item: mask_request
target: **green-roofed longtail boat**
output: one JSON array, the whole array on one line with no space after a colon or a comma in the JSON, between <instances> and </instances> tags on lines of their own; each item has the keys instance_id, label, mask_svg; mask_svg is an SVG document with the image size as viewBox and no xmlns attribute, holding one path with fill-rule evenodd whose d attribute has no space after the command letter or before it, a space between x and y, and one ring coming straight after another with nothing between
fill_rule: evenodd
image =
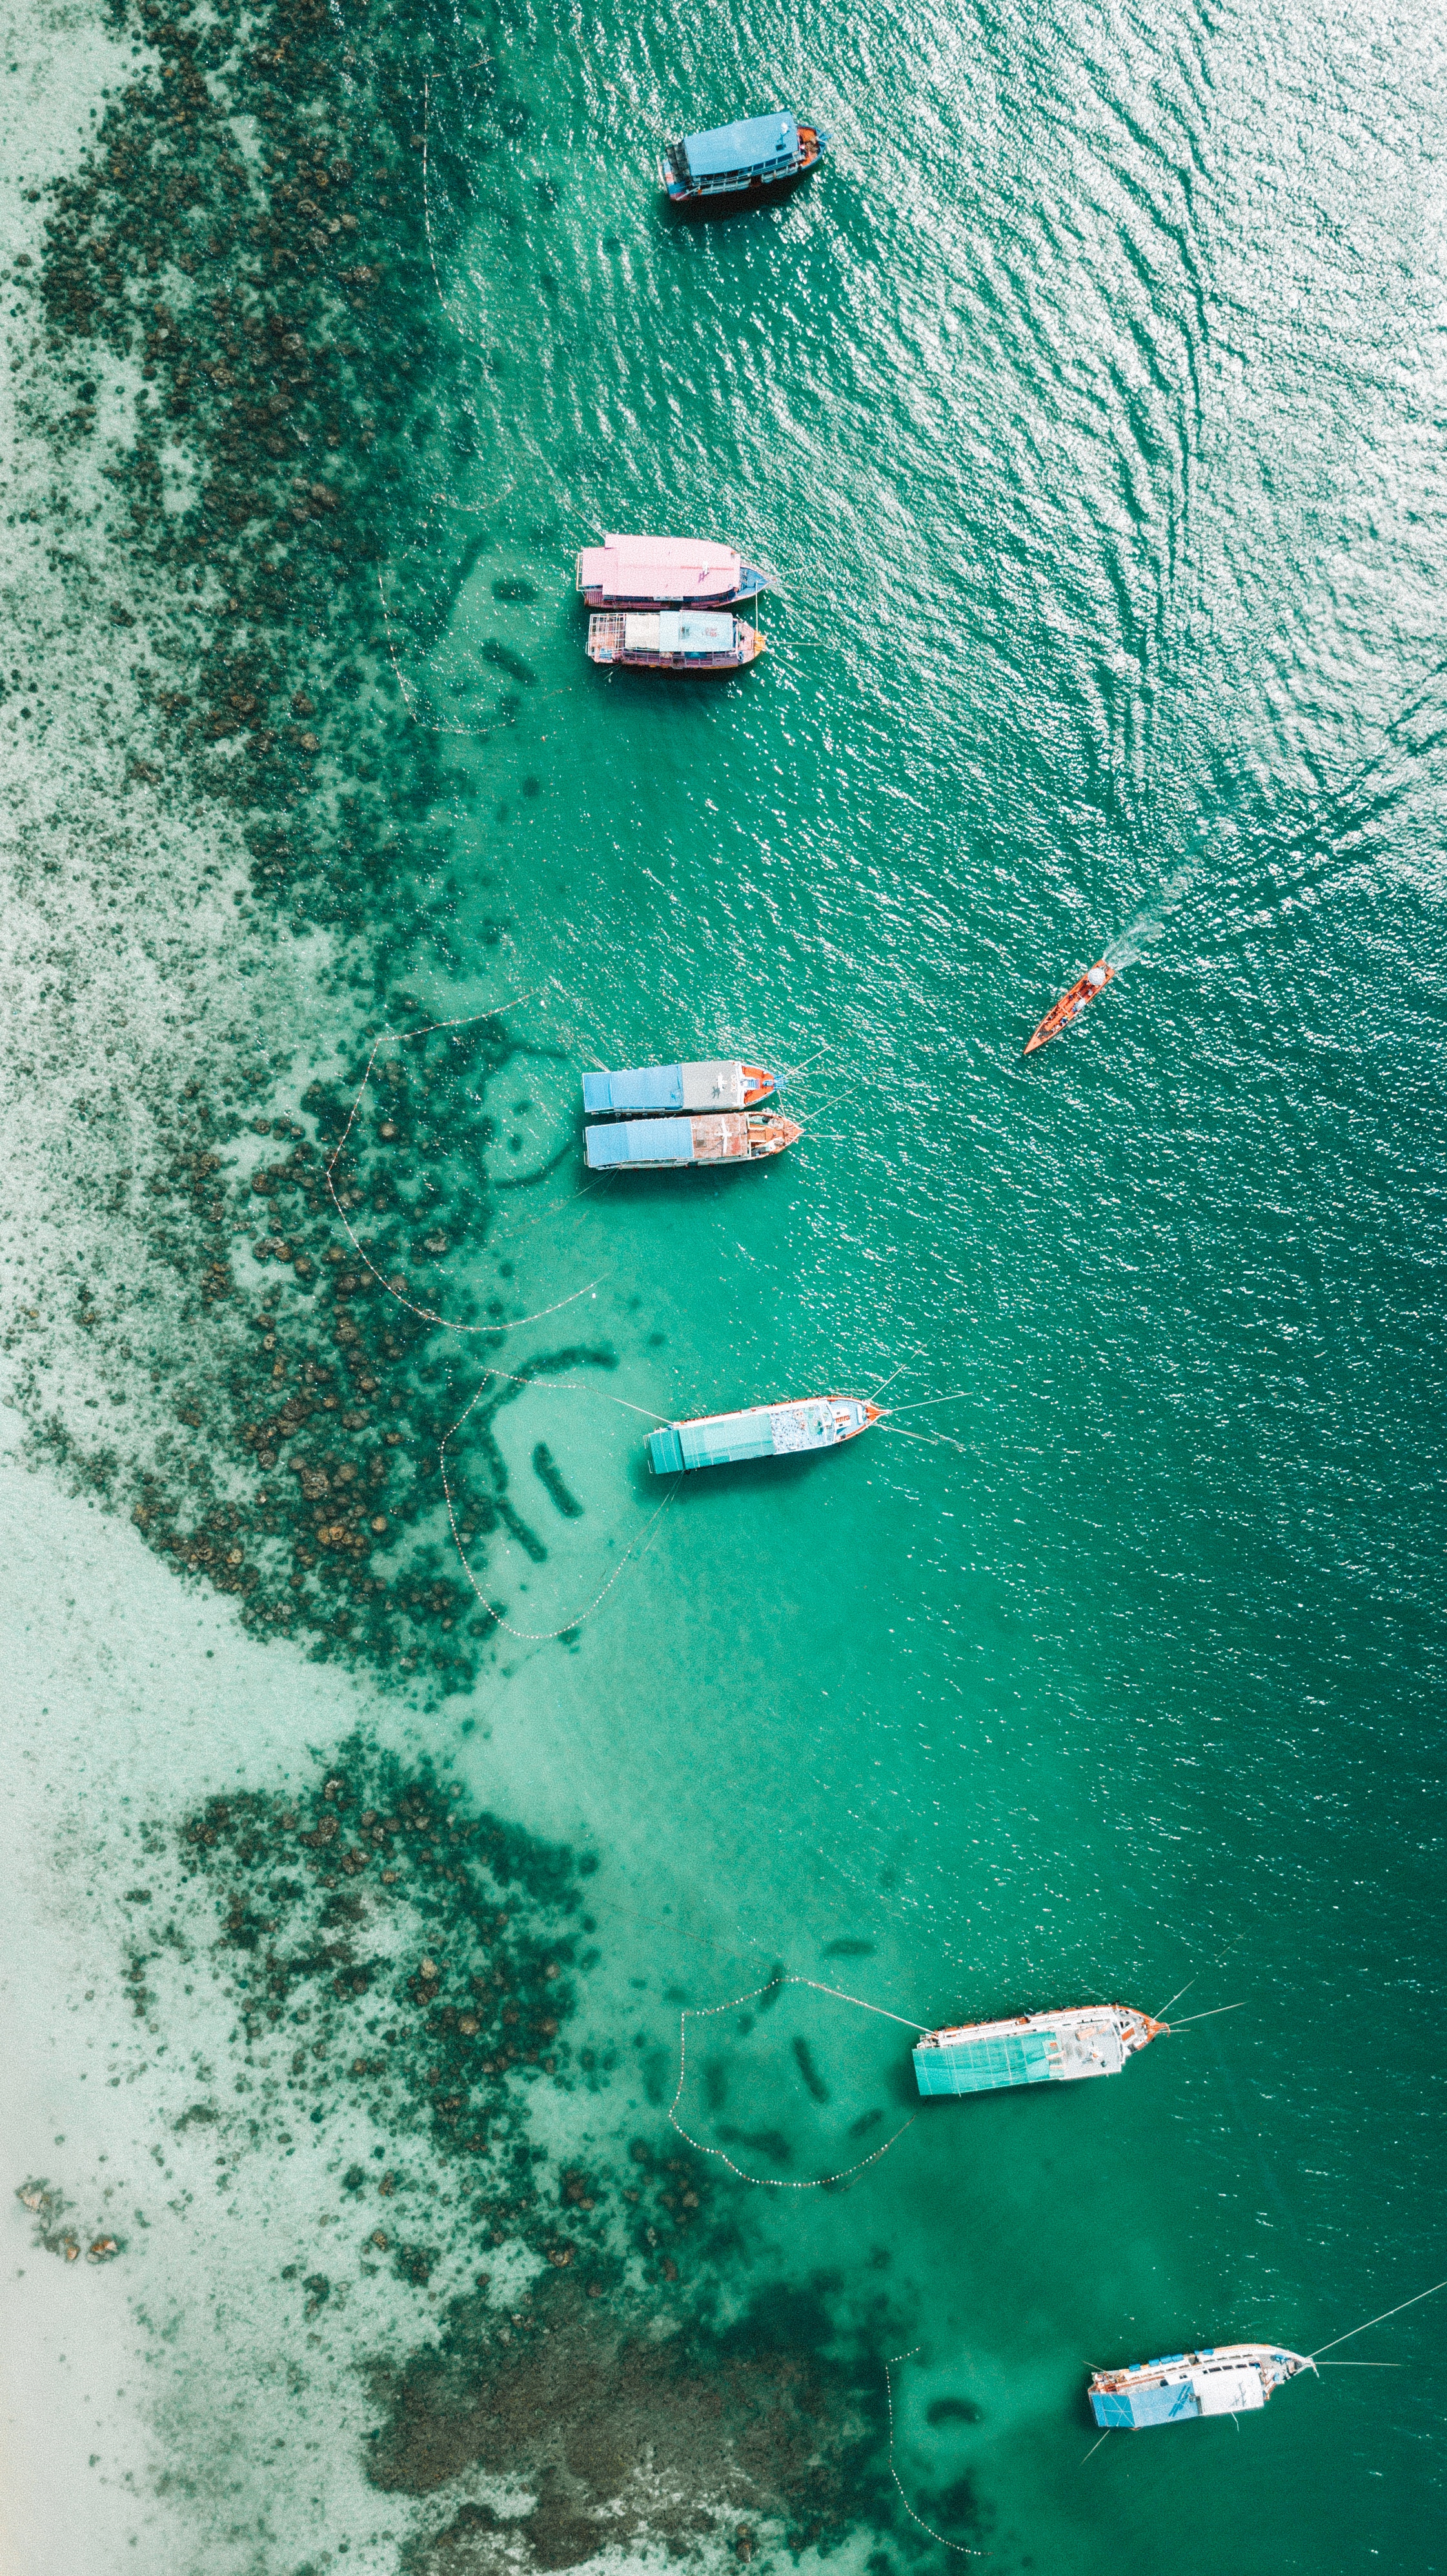
<instances>
[{"instance_id":1,"label":"green-roofed longtail boat","mask_svg":"<svg viewBox=\"0 0 1447 2576\"><path fill-rule=\"evenodd\" d=\"M669 1423L649 1433L646 1444L653 1473L662 1474L831 1449L861 1434L881 1418L881 1408L866 1398L834 1394Z\"/></svg>"}]
</instances>

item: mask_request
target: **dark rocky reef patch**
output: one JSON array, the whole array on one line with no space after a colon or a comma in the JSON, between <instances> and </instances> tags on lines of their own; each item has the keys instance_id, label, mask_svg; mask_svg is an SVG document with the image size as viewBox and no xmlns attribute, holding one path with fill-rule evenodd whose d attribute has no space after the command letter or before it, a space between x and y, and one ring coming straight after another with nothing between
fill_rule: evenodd
<instances>
[{"instance_id":1,"label":"dark rocky reef patch","mask_svg":"<svg viewBox=\"0 0 1447 2576\"><path fill-rule=\"evenodd\" d=\"M454 578L445 548L415 548L439 474L430 452L472 440L464 358L435 292L421 189L424 84L463 103L472 152L505 156L527 119L477 40L430 0L379 13L363 0L220 0L195 13L149 0L112 0L112 25L136 44L136 77L108 101L79 169L52 189L37 285L40 365L27 402L62 465L95 431L98 378L122 359L141 377L134 438L108 451L115 531L131 577L108 613L147 719L128 774L183 829L212 810L250 854L238 943L321 927L345 944L340 1012L351 1077L278 1102L272 1073L212 1049L202 1075L157 1109L155 1162L135 1194L150 1255L187 1285L182 1345L155 1357L152 1380L175 1427L149 1447L98 1442L34 1370L21 1391L76 1481L122 1508L166 1563L237 1598L247 1624L438 1692L466 1688L490 1627L439 1523L438 1445L452 1415L438 1311L438 1237L476 1253L491 1220L485 1083L520 1050L496 1021L448 1042L446 1169L436 1084L443 1043L396 1048L336 1179L383 1277L407 1278L411 1313L355 1260L322 1181L377 1027L425 1017L398 987L413 958L455 966L440 739L412 721L391 658L434 630ZM495 1443L470 1507L480 1564L489 1527L545 1548L511 1501ZM82 1325L123 1341L131 1318L83 1288ZM55 572L84 605L89 566L56 526ZM498 687L532 679L518 655L489 647Z\"/></svg>"},{"instance_id":2,"label":"dark rocky reef patch","mask_svg":"<svg viewBox=\"0 0 1447 2576\"><path fill-rule=\"evenodd\" d=\"M454 1523L473 1567L485 1564L488 1538L503 1530L537 1563L548 1547L515 1503L495 1422L534 1377L616 1364L610 1349L568 1345L508 1355L506 1376L485 1377L503 1347L506 1307L499 1296L481 1313L474 1293L450 1280L449 1255L474 1256L494 1213L485 1160L498 1128L487 1106L488 1085L533 1050L488 1017L381 1052L357 1116L352 1115L369 1058L361 1051L344 1077L310 1085L296 1117L250 1120L197 1094L172 1132L168 1160L150 1181L152 1237L168 1261L193 1277L197 1338L172 1371L168 1400L176 1428L145 1463L78 1449L59 1415L48 1417L45 1437L90 1488L129 1506L134 1527L167 1562L235 1597L253 1633L306 1637L314 1658L364 1659L391 1681L462 1692L497 1621L467 1581L443 1515L442 1443L486 1380L447 1466ZM416 1026L421 1007L406 994L393 997L394 1019ZM428 1318L441 1313L468 1328L465 1342L442 1336ZM556 1466L549 1495L573 1500Z\"/></svg>"},{"instance_id":3,"label":"dark rocky reef patch","mask_svg":"<svg viewBox=\"0 0 1447 2576\"><path fill-rule=\"evenodd\" d=\"M135 2012L151 2017L168 1948L204 1958L236 2009L238 2038L250 2049L284 2036L295 2042L271 2121L250 2115L251 2144L269 2146L302 2118L322 2128L334 2113L365 2109L380 2133L474 2168L481 2197L471 2212L480 2247L504 2208L511 2235L540 2250L555 2237L557 2194L533 2184L531 2152L491 2184L503 2145L520 2131L519 2084L544 2077L564 2081L578 1966L592 1922L582 1911L582 1886L593 1865L480 1811L432 1771L352 1737L301 1794L249 1790L211 1799L175 1832L153 1822L145 1840L180 1859L181 1901L167 1922L139 1924L130 1946L129 1980ZM371 2244L414 2273L419 2252L407 2228L384 2228ZM354 2167L343 2188L392 2198L399 2179ZM203 2102L189 2107L181 2125L218 2116Z\"/></svg>"},{"instance_id":4,"label":"dark rocky reef patch","mask_svg":"<svg viewBox=\"0 0 1447 2576\"><path fill-rule=\"evenodd\" d=\"M880 2460L882 2401L866 2349L842 2346L828 2283L802 2293L761 2298L742 2320L723 2330L695 2314L666 2324L639 2301L596 2302L571 2277L544 2284L526 2313L501 2321L479 2301L458 2302L440 2346L372 2377L373 2393L386 2411L370 2442L369 2474L379 2487L424 2496L483 2472L523 2487L515 2510L465 2501L439 2530L407 2552L411 2576L574 2568L605 2548L662 2542L676 2559L723 2540L744 2560L756 2555L767 2535L792 2554L809 2547L825 2555L853 2532L892 2520Z\"/></svg>"}]
</instances>

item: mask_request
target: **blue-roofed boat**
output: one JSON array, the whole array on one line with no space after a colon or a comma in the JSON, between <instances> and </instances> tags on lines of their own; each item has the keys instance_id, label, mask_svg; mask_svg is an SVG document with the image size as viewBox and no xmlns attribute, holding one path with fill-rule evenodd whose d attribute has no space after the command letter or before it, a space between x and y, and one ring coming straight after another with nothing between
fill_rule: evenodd
<instances>
[{"instance_id":1,"label":"blue-roofed boat","mask_svg":"<svg viewBox=\"0 0 1447 2576\"><path fill-rule=\"evenodd\" d=\"M593 1170L647 1170L695 1166L717 1168L767 1159L794 1144L802 1131L797 1124L779 1115L733 1112L719 1116L655 1117L590 1126L585 1131L587 1166Z\"/></svg>"},{"instance_id":2,"label":"blue-roofed boat","mask_svg":"<svg viewBox=\"0 0 1447 2576\"><path fill-rule=\"evenodd\" d=\"M696 609L590 614L586 651L595 664L697 675L720 673L745 667L763 654L766 640L754 625L729 613Z\"/></svg>"},{"instance_id":3,"label":"blue-roofed boat","mask_svg":"<svg viewBox=\"0 0 1447 2576\"><path fill-rule=\"evenodd\" d=\"M912 2052L918 2090L922 2096L961 2095L1043 2082L1069 2081L1121 2072L1129 2057L1170 2027L1131 2007L1104 2005L1060 2010L934 2030L923 2037Z\"/></svg>"},{"instance_id":4,"label":"blue-roofed boat","mask_svg":"<svg viewBox=\"0 0 1447 2576\"><path fill-rule=\"evenodd\" d=\"M1302 2371L1316 2368L1311 2357L1263 2344L1241 2343L1170 2356L1114 2370L1094 2372L1088 2387L1094 2421L1103 2430L1149 2429L1158 2425L1260 2410L1277 2388Z\"/></svg>"},{"instance_id":5,"label":"blue-roofed boat","mask_svg":"<svg viewBox=\"0 0 1447 2576\"><path fill-rule=\"evenodd\" d=\"M881 1408L868 1399L835 1394L669 1423L649 1434L646 1443L652 1472L662 1474L832 1449L858 1436L881 1418Z\"/></svg>"},{"instance_id":6,"label":"blue-roofed boat","mask_svg":"<svg viewBox=\"0 0 1447 2576\"><path fill-rule=\"evenodd\" d=\"M737 1060L704 1060L664 1066L588 1071L582 1075L583 1104L586 1115L665 1116L675 1113L716 1112L753 1109L776 1088L775 1078L764 1068Z\"/></svg>"},{"instance_id":7,"label":"blue-roofed boat","mask_svg":"<svg viewBox=\"0 0 1447 2576\"><path fill-rule=\"evenodd\" d=\"M833 139L825 129L800 123L792 114L777 111L682 138L667 147L659 166L661 182L670 201L676 205L703 208L721 201L760 194L790 185L815 168Z\"/></svg>"}]
</instances>

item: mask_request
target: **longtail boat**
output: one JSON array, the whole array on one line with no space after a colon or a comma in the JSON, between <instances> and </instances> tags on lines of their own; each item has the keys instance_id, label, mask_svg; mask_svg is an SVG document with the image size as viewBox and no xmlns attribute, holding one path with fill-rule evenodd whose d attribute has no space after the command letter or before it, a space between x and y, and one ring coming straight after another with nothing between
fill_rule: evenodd
<instances>
[{"instance_id":1,"label":"longtail boat","mask_svg":"<svg viewBox=\"0 0 1447 2576\"><path fill-rule=\"evenodd\" d=\"M737 1060L706 1060L670 1065L584 1072L582 1079L584 1112L588 1115L659 1115L753 1109L776 1088L775 1078L765 1068Z\"/></svg>"},{"instance_id":2,"label":"longtail boat","mask_svg":"<svg viewBox=\"0 0 1447 2576\"><path fill-rule=\"evenodd\" d=\"M1277 2388L1301 2372L1316 2367L1311 2357L1264 2344L1242 2343L1178 2354L1113 2370L1095 2371L1088 2390L1095 2423L1104 2430L1136 2430L1174 2422L1260 2410Z\"/></svg>"},{"instance_id":3,"label":"longtail boat","mask_svg":"<svg viewBox=\"0 0 1447 2576\"><path fill-rule=\"evenodd\" d=\"M722 199L756 196L788 186L816 168L833 139L827 130L801 123L792 115L778 111L685 137L668 145L659 166L660 181L671 203L699 210Z\"/></svg>"},{"instance_id":4,"label":"longtail boat","mask_svg":"<svg viewBox=\"0 0 1447 2576\"><path fill-rule=\"evenodd\" d=\"M661 1474L834 1448L859 1435L880 1419L882 1408L867 1399L837 1394L668 1423L648 1434L646 1443L651 1471Z\"/></svg>"},{"instance_id":5,"label":"longtail boat","mask_svg":"<svg viewBox=\"0 0 1447 2576\"><path fill-rule=\"evenodd\" d=\"M939 2029L923 2036L912 2053L918 2089L923 2096L957 2095L1049 2081L1067 2081L1121 2072L1128 2058L1170 2027L1133 2008L1102 2004Z\"/></svg>"},{"instance_id":6,"label":"longtail boat","mask_svg":"<svg viewBox=\"0 0 1447 2576\"><path fill-rule=\"evenodd\" d=\"M802 1131L797 1124L779 1115L736 1112L723 1115L617 1121L585 1129L587 1167L596 1170L635 1170L726 1165L767 1159L795 1143Z\"/></svg>"},{"instance_id":7,"label":"longtail boat","mask_svg":"<svg viewBox=\"0 0 1447 2576\"><path fill-rule=\"evenodd\" d=\"M1102 961L1092 967L1049 1012L1036 1029L1023 1050L1027 1055L1057 1035L1075 1019L1083 1008L1101 992L1117 972L1116 968Z\"/></svg>"},{"instance_id":8,"label":"longtail boat","mask_svg":"<svg viewBox=\"0 0 1447 2576\"><path fill-rule=\"evenodd\" d=\"M696 675L707 675L746 667L764 653L765 639L756 627L728 613L683 609L651 612L597 613L590 615L586 651L596 664Z\"/></svg>"},{"instance_id":9,"label":"longtail boat","mask_svg":"<svg viewBox=\"0 0 1447 2576\"><path fill-rule=\"evenodd\" d=\"M576 589L588 608L601 611L640 610L689 606L720 610L757 596L771 585L768 572L746 563L734 549L705 541L612 533L605 536L601 546L582 548L576 558Z\"/></svg>"}]
</instances>

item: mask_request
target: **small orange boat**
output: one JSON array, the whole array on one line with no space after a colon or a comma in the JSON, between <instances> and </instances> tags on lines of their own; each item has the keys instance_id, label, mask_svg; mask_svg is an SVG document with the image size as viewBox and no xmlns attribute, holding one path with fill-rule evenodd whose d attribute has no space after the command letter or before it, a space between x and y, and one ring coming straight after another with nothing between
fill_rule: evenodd
<instances>
[{"instance_id":1,"label":"small orange boat","mask_svg":"<svg viewBox=\"0 0 1447 2576\"><path fill-rule=\"evenodd\" d=\"M1102 961L1093 966L1047 1014L1026 1044L1024 1051L1027 1055L1064 1030L1086 1005L1096 997L1114 977L1117 969Z\"/></svg>"}]
</instances>

